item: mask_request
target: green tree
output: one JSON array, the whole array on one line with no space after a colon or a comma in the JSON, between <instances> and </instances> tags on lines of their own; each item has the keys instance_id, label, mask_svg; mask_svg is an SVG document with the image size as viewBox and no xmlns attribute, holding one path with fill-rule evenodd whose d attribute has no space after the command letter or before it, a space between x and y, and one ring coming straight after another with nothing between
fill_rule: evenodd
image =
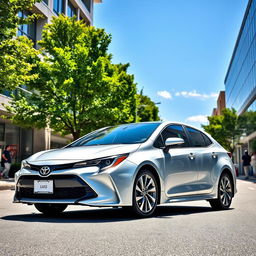
<instances>
[{"instance_id":1,"label":"green tree","mask_svg":"<svg viewBox=\"0 0 256 256\"><path fill-rule=\"evenodd\" d=\"M143 90L141 90L140 94L137 94L137 112L136 121L142 122L151 121L159 121L160 119L159 115L159 110L155 103L147 96L145 95L143 95Z\"/></svg>"},{"instance_id":2,"label":"green tree","mask_svg":"<svg viewBox=\"0 0 256 256\"><path fill-rule=\"evenodd\" d=\"M252 151L252 152L256 152L256 139L255 139L250 143Z\"/></svg>"},{"instance_id":3,"label":"green tree","mask_svg":"<svg viewBox=\"0 0 256 256\"><path fill-rule=\"evenodd\" d=\"M240 126L239 119L234 109L225 109L222 111L222 115L216 116L209 116L208 118L209 124L207 125L202 125L205 131L209 133L215 139L225 148L232 153L233 153L234 149L235 149L235 145L239 140L240 136L242 135L242 131Z\"/></svg>"},{"instance_id":4,"label":"green tree","mask_svg":"<svg viewBox=\"0 0 256 256\"><path fill-rule=\"evenodd\" d=\"M239 116L239 126L242 131L243 131L243 135L248 135L256 131L256 112L254 111L248 111Z\"/></svg>"},{"instance_id":5,"label":"green tree","mask_svg":"<svg viewBox=\"0 0 256 256\"><path fill-rule=\"evenodd\" d=\"M36 77L30 73L34 67L33 59L37 55L37 51L33 47L33 42L24 36L16 37L18 26L21 24L27 24L31 22L40 15L35 14L29 15L25 18L19 17L18 13L22 11L27 10L31 8L35 2L39 2L39 0L1 0L0 5L0 93L5 90L11 90L20 85L24 85Z\"/></svg>"},{"instance_id":6,"label":"green tree","mask_svg":"<svg viewBox=\"0 0 256 256\"><path fill-rule=\"evenodd\" d=\"M64 135L68 134L72 134L75 139L88 132L100 127L122 123L128 123L134 121L136 110L136 86L133 75L127 74L128 64L112 64L111 60L111 56L107 51L112 38L104 30L86 26L80 21L76 21L76 17L70 18L61 15L61 16L53 18L52 23L46 25L42 35L42 41L38 42L41 47L41 56L37 60L37 78L30 83L30 89L33 93L27 96L21 92L12 99L11 106L5 106L13 115L9 117L13 122L20 125L41 128L48 126L56 132L59 132Z\"/></svg>"}]
</instances>

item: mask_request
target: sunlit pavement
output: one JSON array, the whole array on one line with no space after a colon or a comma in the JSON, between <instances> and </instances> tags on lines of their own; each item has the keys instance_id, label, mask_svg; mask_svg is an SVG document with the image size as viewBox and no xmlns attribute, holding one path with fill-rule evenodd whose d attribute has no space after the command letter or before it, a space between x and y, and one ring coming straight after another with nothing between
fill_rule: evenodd
<instances>
[{"instance_id":1,"label":"sunlit pavement","mask_svg":"<svg viewBox=\"0 0 256 256\"><path fill-rule=\"evenodd\" d=\"M10 179L0 179L0 190L10 190L15 188L15 183L13 178L8 178Z\"/></svg>"},{"instance_id":2,"label":"sunlit pavement","mask_svg":"<svg viewBox=\"0 0 256 256\"><path fill-rule=\"evenodd\" d=\"M148 219L135 219L122 209L93 208L78 206L69 207L61 216L52 218L45 217L36 211L34 207L25 205L12 203L13 191L8 190L0 191L0 255L131 255L256 255L256 183L252 180L246 181L238 179L238 193L234 199L230 211L212 211L207 201L190 202L159 207L156 216Z\"/></svg>"}]
</instances>

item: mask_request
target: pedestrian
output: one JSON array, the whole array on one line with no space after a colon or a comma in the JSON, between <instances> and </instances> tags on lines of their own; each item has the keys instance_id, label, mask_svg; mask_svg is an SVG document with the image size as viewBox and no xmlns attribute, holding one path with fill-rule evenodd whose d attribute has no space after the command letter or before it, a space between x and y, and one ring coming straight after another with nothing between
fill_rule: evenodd
<instances>
[{"instance_id":1,"label":"pedestrian","mask_svg":"<svg viewBox=\"0 0 256 256\"><path fill-rule=\"evenodd\" d=\"M1 174L1 177L5 178L9 178L8 175L9 175L9 171L11 166L11 158L10 149L11 149L10 145L7 145L5 148L5 149L2 155L2 160L4 167L4 168Z\"/></svg>"},{"instance_id":2,"label":"pedestrian","mask_svg":"<svg viewBox=\"0 0 256 256\"><path fill-rule=\"evenodd\" d=\"M251 165L253 169L253 174L256 178L256 152L253 152L252 156L251 157Z\"/></svg>"},{"instance_id":3,"label":"pedestrian","mask_svg":"<svg viewBox=\"0 0 256 256\"><path fill-rule=\"evenodd\" d=\"M245 179L248 179L249 178L250 164L251 160L251 156L249 155L247 149L246 151L245 149L244 154L242 157L244 171L245 175Z\"/></svg>"}]
</instances>

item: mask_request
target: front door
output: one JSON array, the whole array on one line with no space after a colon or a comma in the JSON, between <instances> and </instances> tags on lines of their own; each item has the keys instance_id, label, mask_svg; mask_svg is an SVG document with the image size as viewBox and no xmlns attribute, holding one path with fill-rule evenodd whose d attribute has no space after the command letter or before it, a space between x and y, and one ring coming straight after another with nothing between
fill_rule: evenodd
<instances>
[{"instance_id":1,"label":"front door","mask_svg":"<svg viewBox=\"0 0 256 256\"><path fill-rule=\"evenodd\" d=\"M170 125L165 128L161 134L164 143L167 138L178 137L184 139L184 144L171 147L168 152L163 152L164 156L165 166L164 174L165 186L165 192L168 197L172 197L193 194L195 190L195 186L197 181L197 177L196 156L189 147L188 139L181 125Z\"/></svg>"},{"instance_id":2,"label":"front door","mask_svg":"<svg viewBox=\"0 0 256 256\"><path fill-rule=\"evenodd\" d=\"M178 196L191 195L196 193L197 187L197 177L198 175L196 163L196 155L191 155L191 148L174 148L170 149L168 153L165 153L165 163L166 171L167 177L166 175L165 182L166 192L168 197Z\"/></svg>"}]
</instances>

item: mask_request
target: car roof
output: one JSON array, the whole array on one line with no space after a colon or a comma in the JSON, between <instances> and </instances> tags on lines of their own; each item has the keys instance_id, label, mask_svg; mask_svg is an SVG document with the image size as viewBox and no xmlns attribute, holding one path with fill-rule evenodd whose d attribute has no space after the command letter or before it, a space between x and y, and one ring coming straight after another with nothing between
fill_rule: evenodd
<instances>
[{"instance_id":1,"label":"car roof","mask_svg":"<svg viewBox=\"0 0 256 256\"><path fill-rule=\"evenodd\" d=\"M173 121L148 121L146 122L130 123L127 124L126 125L133 124L141 124L154 123L158 123L162 125L160 126L165 126L169 124L174 124L187 126L197 130L202 131L202 132L208 134L205 131L199 128L192 125L181 122ZM119 125L124 125L126 124L121 124Z\"/></svg>"}]
</instances>

